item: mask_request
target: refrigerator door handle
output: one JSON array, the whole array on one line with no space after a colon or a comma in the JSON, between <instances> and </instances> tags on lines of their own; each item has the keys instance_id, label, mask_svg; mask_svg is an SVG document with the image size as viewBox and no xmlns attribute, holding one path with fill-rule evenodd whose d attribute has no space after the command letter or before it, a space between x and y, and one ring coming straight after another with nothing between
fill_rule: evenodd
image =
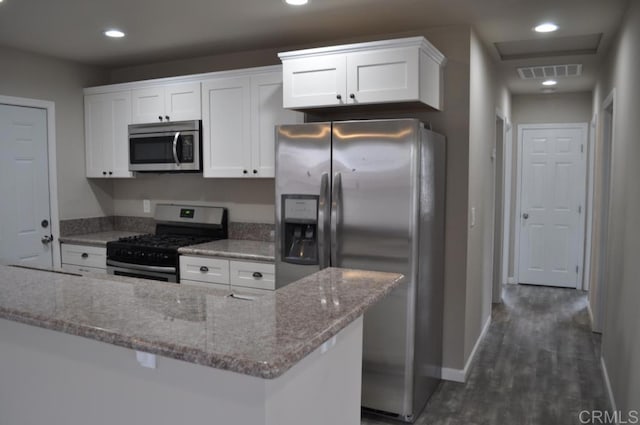
<instances>
[{"instance_id":1,"label":"refrigerator door handle","mask_svg":"<svg viewBox=\"0 0 640 425\"><path fill-rule=\"evenodd\" d=\"M329 183L329 173L323 173L321 177L321 182L318 215L318 253L320 270L321 269L328 267L329 258L328 257L328 247L326 243L327 220L330 214L329 210L330 206Z\"/></svg>"},{"instance_id":2,"label":"refrigerator door handle","mask_svg":"<svg viewBox=\"0 0 640 425\"><path fill-rule=\"evenodd\" d=\"M340 212L341 204L341 191L342 187L341 182L341 173L336 172L333 179L331 215L331 267L338 267L338 229L341 210Z\"/></svg>"}]
</instances>

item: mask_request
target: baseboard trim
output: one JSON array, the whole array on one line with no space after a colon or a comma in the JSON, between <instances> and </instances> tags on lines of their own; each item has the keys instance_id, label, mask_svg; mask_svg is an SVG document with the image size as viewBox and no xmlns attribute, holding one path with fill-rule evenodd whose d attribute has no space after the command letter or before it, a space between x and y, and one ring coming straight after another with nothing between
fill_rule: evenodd
<instances>
[{"instance_id":1,"label":"baseboard trim","mask_svg":"<svg viewBox=\"0 0 640 425\"><path fill-rule=\"evenodd\" d=\"M483 341L489 329L491 322L491 314L486 321L480 334L475 344L465 365L464 369L442 368L442 379L448 381L463 383L466 381L474 359L481 342Z\"/></svg>"},{"instance_id":2,"label":"baseboard trim","mask_svg":"<svg viewBox=\"0 0 640 425\"><path fill-rule=\"evenodd\" d=\"M608 372L605 361L603 356L601 356L600 359L603 376L605 383L607 394L610 402L611 408L613 412L618 412L610 381Z\"/></svg>"}]
</instances>

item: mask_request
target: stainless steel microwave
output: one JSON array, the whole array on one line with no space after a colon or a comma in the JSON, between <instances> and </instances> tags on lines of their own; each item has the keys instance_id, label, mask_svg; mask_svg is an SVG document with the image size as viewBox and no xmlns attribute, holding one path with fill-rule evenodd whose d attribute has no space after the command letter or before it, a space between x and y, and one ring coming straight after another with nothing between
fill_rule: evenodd
<instances>
[{"instance_id":1,"label":"stainless steel microwave","mask_svg":"<svg viewBox=\"0 0 640 425\"><path fill-rule=\"evenodd\" d=\"M161 123L129 125L129 170L139 172L198 172L202 169L201 154L202 147L201 138L201 120L185 121Z\"/></svg>"}]
</instances>

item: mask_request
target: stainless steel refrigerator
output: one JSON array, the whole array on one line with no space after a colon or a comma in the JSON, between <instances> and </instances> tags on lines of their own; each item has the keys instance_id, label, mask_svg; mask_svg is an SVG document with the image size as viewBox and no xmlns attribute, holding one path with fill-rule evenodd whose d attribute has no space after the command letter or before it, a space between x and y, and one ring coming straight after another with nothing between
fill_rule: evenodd
<instances>
[{"instance_id":1,"label":"stainless steel refrigerator","mask_svg":"<svg viewBox=\"0 0 640 425\"><path fill-rule=\"evenodd\" d=\"M444 234L445 143L443 136L425 129L420 121L412 119L314 123L277 126L276 131L276 280L278 288L329 266L403 273L407 280L384 300L364 315L362 407L406 421L415 419L436 387L441 375Z\"/></svg>"}]
</instances>

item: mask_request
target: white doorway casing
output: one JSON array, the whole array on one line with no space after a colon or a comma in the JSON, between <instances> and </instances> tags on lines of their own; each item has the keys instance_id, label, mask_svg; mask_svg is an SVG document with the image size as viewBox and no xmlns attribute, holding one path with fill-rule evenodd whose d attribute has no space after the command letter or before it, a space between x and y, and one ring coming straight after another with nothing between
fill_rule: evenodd
<instances>
[{"instance_id":1,"label":"white doorway casing","mask_svg":"<svg viewBox=\"0 0 640 425\"><path fill-rule=\"evenodd\" d=\"M590 292L590 304L592 311L592 331L601 333L604 328L604 322L606 299L606 280L608 275L609 253L607 248L609 236L612 186L612 172L614 152L615 128L614 124L615 104L615 88L603 102L601 111L603 128L602 133L602 143L601 156L599 160L601 167L599 186L600 190L597 208L598 215L597 230L597 236L592 237L597 244L593 248L591 259L593 265L590 271L595 280Z\"/></svg>"},{"instance_id":2,"label":"white doorway casing","mask_svg":"<svg viewBox=\"0 0 640 425\"><path fill-rule=\"evenodd\" d=\"M518 126L518 148L515 229L515 282L523 283L578 288L583 277L586 180L586 156L588 125L584 123L572 124L527 124Z\"/></svg>"},{"instance_id":3,"label":"white doorway casing","mask_svg":"<svg viewBox=\"0 0 640 425\"><path fill-rule=\"evenodd\" d=\"M33 108L46 111L46 135L47 143L46 152L47 156L46 160L48 167L48 192L49 214L49 232L53 237L53 242L49 244L51 256L51 264L53 267L60 268L59 236L59 217L57 187L56 145L55 130L55 106L53 102L41 100L6 96L0 95L0 104L4 105L20 107Z\"/></svg>"}]
</instances>

